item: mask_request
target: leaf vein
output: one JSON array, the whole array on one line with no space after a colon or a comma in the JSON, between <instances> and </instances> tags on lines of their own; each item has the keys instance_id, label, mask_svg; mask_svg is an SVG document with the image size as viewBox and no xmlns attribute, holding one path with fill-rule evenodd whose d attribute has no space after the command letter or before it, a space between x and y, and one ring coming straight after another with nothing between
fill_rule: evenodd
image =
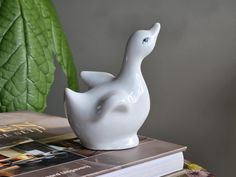
<instances>
[{"instance_id":1,"label":"leaf vein","mask_svg":"<svg viewBox=\"0 0 236 177\"><path fill-rule=\"evenodd\" d=\"M14 55L19 49L22 45L18 45L20 46L17 46L15 50L9 55L11 56L8 56L8 58L0 67L4 67L7 63Z\"/></svg>"},{"instance_id":2,"label":"leaf vein","mask_svg":"<svg viewBox=\"0 0 236 177\"><path fill-rule=\"evenodd\" d=\"M11 77L7 80L8 81L4 83L2 88L0 92L0 96L1 95L3 91L3 88L7 85L10 81L14 83L12 80L12 79L16 74L24 63L21 64L17 67L16 72L11 75L13 76L9 76ZM5 91L10 92L6 89L4 89ZM11 92L10 94L12 95Z\"/></svg>"},{"instance_id":3,"label":"leaf vein","mask_svg":"<svg viewBox=\"0 0 236 177\"><path fill-rule=\"evenodd\" d=\"M13 20L8 27L4 32L1 37L0 42L1 44L4 37L11 29L17 20L19 19L20 15L18 15L18 17L17 15L15 19L13 19Z\"/></svg>"}]
</instances>

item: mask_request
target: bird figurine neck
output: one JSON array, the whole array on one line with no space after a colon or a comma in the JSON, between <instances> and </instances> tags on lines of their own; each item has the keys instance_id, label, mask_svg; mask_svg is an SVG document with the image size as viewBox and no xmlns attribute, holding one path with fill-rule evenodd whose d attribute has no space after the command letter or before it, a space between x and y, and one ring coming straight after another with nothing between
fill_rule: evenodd
<instances>
[{"instance_id":1,"label":"bird figurine neck","mask_svg":"<svg viewBox=\"0 0 236 177\"><path fill-rule=\"evenodd\" d=\"M127 43L124 57L121 70L119 76L120 77L125 77L129 74L133 73L137 74L141 74L141 65L144 58L150 54L155 46L157 37L159 33L160 29L160 25L159 23L155 23L149 30L139 30L132 34Z\"/></svg>"}]
</instances>

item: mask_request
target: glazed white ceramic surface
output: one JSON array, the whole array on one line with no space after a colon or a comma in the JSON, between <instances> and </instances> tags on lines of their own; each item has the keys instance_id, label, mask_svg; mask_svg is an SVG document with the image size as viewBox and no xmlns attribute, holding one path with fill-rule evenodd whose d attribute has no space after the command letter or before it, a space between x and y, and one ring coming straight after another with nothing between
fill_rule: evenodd
<instances>
[{"instance_id":1,"label":"glazed white ceramic surface","mask_svg":"<svg viewBox=\"0 0 236 177\"><path fill-rule=\"evenodd\" d=\"M82 93L78 93L73 91L68 88L65 89L65 108L67 117L72 128L81 141L82 145L90 149L101 150L114 150L130 148L137 146L139 143L137 133L139 129L143 124L149 114L150 106L150 102L149 93L145 82L141 72L141 64L144 58L151 53L154 48L160 29L160 23L156 23L148 30L140 30L134 33L128 40L124 57L123 65L121 69L120 74L116 77L111 74L103 72L83 71L81 74L82 79L86 82L90 89L86 92Z\"/></svg>"}]
</instances>

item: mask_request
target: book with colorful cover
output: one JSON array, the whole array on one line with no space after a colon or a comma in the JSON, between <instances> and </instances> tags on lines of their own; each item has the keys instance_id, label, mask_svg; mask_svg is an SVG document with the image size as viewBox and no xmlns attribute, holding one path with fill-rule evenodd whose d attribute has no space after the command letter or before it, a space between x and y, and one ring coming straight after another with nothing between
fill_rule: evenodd
<instances>
[{"instance_id":1,"label":"book with colorful cover","mask_svg":"<svg viewBox=\"0 0 236 177\"><path fill-rule=\"evenodd\" d=\"M162 174L168 174L174 176L183 174L183 153L186 149L186 147L142 136L139 136L140 140L140 145L135 148L117 151L96 151L87 149L81 146L79 139L77 139L70 127L67 119L61 117L25 112L18 112L14 113L0 113L0 176L11 176L26 177L39 176L43 177L88 176L99 176L104 177L108 174L111 176L135 176L143 173L151 176L156 173L158 166L159 170L166 169ZM173 169L168 169L171 163L173 163Z\"/></svg>"}]
</instances>

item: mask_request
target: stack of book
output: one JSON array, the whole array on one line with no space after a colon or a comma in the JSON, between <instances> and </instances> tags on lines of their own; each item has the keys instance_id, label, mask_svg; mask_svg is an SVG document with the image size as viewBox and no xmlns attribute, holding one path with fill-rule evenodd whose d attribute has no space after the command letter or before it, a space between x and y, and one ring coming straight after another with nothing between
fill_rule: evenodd
<instances>
[{"instance_id":1,"label":"stack of book","mask_svg":"<svg viewBox=\"0 0 236 177\"><path fill-rule=\"evenodd\" d=\"M0 113L0 177L7 176L30 177L34 176L41 177L52 177L81 176L92 177L96 176L101 177L159 177L163 176L168 177L181 177L185 176L185 172L183 168L184 164L184 158L183 153L186 149L186 147L159 140L142 136L139 136L140 140L139 146L130 149L113 151L96 151L87 149L82 147L79 140L74 134L69 125L67 119L61 117L25 112L17 112L13 113Z\"/></svg>"}]
</instances>

